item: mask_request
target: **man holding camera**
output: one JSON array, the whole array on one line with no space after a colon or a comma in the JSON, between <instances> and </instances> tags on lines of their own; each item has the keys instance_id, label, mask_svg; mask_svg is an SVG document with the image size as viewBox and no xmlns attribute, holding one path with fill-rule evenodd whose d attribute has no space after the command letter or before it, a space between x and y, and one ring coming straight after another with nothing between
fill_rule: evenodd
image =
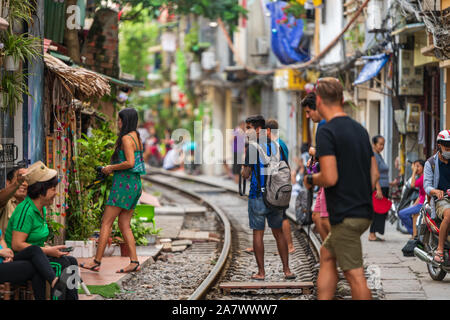
<instances>
[{"instance_id":1,"label":"man holding camera","mask_svg":"<svg viewBox=\"0 0 450 320\"><path fill-rule=\"evenodd\" d=\"M0 230L4 233L8 224L8 222L11 216L18 204L22 202L25 198L27 194L27 189L28 185L23 175L26 173L26 169L18 167L16 167L8 172L7 177L6 185L5 189L0 191Z\"/></svg>"}]
</instances>

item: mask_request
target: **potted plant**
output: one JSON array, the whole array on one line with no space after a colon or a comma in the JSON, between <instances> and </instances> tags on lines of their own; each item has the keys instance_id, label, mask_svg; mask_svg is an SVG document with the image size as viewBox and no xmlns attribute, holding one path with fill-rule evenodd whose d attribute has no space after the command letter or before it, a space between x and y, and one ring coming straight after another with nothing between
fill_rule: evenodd
<instances>
[{"instance_id":1,"label":"potted plant","mask_svg":"<svg viewBox=\"0 0 450 320\"><path fill-rule=\"evenodd\" d=\"M17 35L11 32L6 32L3 38L5 60L4 62L6 71L17 71L20 67L20 62L24 61L27 59L32 59L41 56L39 40L32 36L27 33Z\"/></svg>"},{"instance_id":2,"label":"potted plant","mask_svg":"<svg viewBox=\"0 0 450 320\"><path fill-rule=\"evenodd\" d=\"M148 245L156 244L157 243L157 239L159 235L162 230L161 228L157 228L153 227L154 228L151 228L149 233L145 236L148 242Z\"/></svg>"},{"instance_id":3,"label":"potted plant","mask_svg":"<svg viewBox=\"0 0 450 320\"><path fill-rule=\"evenodd\" d=\"M144 246L148 244L148 241L146 237L145 238L146 234L150 233L150 228L145 226L145 225L141 220L132 218L130 224L132 232L136 242L136 246ZM121 252L121 256L129 256L128 246L126 244L123 240L123 237L118 227L118 223L116 219L113 225L113 240L119 244Z\"/></svg>"}]
</instances>

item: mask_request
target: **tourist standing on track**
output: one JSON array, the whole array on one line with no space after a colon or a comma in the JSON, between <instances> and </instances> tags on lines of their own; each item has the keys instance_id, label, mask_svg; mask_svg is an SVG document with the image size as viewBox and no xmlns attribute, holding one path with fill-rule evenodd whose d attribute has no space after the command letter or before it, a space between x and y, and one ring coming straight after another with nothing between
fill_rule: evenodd
<instances>
[{"instance_id":1,"label":"tourist standing on track","mask_svg":"<svg viewBox=\"0 0 450 320\"><path fill-rule=\"evenodd\" d=\"M316 99L317 109L327 122L320 129L317 136L317 156L319 160L321 169L319 173L307 175L304 180L305 185L308 189L314 185L325 187L325 191L331 229L320 250L320 268L317 282L318 292L318 299L333 299L338 281L336 262L338 263L350 285L353 299L371 299L371 294L364 275L361 236L370 226L373 214L372 197L372 192L379 177L377 166L367 131L358 123L349 117L343 111L343 87L337 78L322 78L317 81L316 88Z\"/></svg>"},{"instance_id":2,"label":"tourist standing on track","mask_svg":"<svg viewBox=\"0 0 450 320\"><path fill-rule=\"evenodd\" d=\"M278 122L274 119L270 119L266 121L267 136L269 140L273 141L277 141L283 150L288 162L289 156L289 151L285 143L279 136L278 129L279 131L279 126ZM295 252L295 248L293 244L289 219L287 217L286 212L286 208L283 212L283 217L282 230L288 244L288 252L291 253Z\"/></svg>"},{"instance_id":3,"label":"tourist standing on track","mask_svg":"<svg viewBox=\"0 0 450 320\"><path fill-rule=\"evenodd\" d=\"M378 168L380 177L379 180L376 184L376 193L375 198L380 200L384 198L382 197L389 198L389 168L385 162L381 154L384 148L385 144L385 139L380 135L372 137L373 149ZM388 210L384 213L379 213L375 212L374 215L373 221L370 227L370 231L368 239L370 241L384 241L384 239L377 237L376 232L384 236L385 226L385 222Z\"/></svg>"},{"instance_id":4,"label":"tourist standing on track","mask_svg":"<svg viewBox=\"0 0 450 320\"><path fill-rule=\"evenodd\" d=\"M248 179L251 175L251 184L249 194L248 211L250 228L253 229L253 247L258 268L258 273L252 275L251 279L258 280L265 280L264 257L264 245L263 241L266 218L276 240L278 251L282 261L284 274L286 279L294 279L295 275L290 270L288 260L289 258L287 242L283 234L282 228L283 214L282 210L277 210L269 208L264 204L262 193L260 188L264 185L265 177L262 173L263 167L256 148L250 143L246 149L245 158L245 163L242 170L242 175L244 179ZM250 142L257 142L265 150L269 152L277 152L276 145L269 140L265 141L263 140L268 137L261 134L265 126L265 119L260 115L246 118L246 134ZM260 185L258 182L258 176L260 179Z\"/></svg>"},{"instance_id":5,"label":"tourist standing on track","mask_svg":"<svg viewBox=\"0 0 450 320\"><path fill-rule=\"evenodd\" d=\"M323 241L326 237L330 231L330 226L329 217L326 205L326 201L324 189L322 186L317 193L316 200L312 216L313 221L319 233L322 240ZM316 93L311 92L301 101L301 105L304 109L306 114L306 118L310 118L313 122L318 123L316 134L316 146L317 144L317 134L319 130L326 122L317 110L316 107ZM310 146L309 151L309 155L315 158L316 154L316 148ZM311 160L308 160L307 165L309 165Z\"/></svg>"},{"instance_id":6,"label":"tourist standing on track","mask_svg":"<svg viewBox=\"0 0 450 320\"><path fill-rule=\"evenodd\" d=\"M136 130L138 121L138 115L135 109L131 108L126 108L119 112L118 122L119 135L116 142L115 151L111 159L113 164L103 168L102 172L106 175L108 175L114 172L113 183L109 198L106 204L105 211L103 216L97 250L94 260L91 263L79 265L83 268L95 271L99 271L104 251L110 235L113 223L118 216L119 228L129 249L130 257L130 264L125 269L121 269L116 272L121 273L135 272L140 270L140 264L137 258L135 240L130 225L134 210L142 192L142 187L140 175L145 173L145 168L142 153L142 143L140 139L139 134Z\"/></svg>"},{"instance_id":7,"label":"tourist standing on track","mask_svg":"<svg viewBox=\"0 0 450 320\"><path fill-rule=\"evenodd\" d=\"M444 245L449 231L450 223L450 202L448 199L444 199L444 195L450 188L450 130L443 130L438 134L437 143L438 152L426 161L424 171L424 187L427 194L432 197L438 197L436 201L434 198L431 199L431 204L438 218L442 220L440 227L438 246L435 252L434 260L439 263L444 262Z\"/></svg>"}]
</instances>

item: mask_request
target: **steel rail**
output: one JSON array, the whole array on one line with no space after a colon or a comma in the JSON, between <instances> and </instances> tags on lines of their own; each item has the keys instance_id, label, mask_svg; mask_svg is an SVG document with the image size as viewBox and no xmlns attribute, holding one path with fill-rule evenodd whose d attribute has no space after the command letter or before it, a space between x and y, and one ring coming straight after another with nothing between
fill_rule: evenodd
<instances>
[{"instance_id":1,"label":"steel rail","mask_svg":"<svg viewBox=\"0 0 450 320\"><path fill-rule=\"evenodd\" d=\"M183 173L168 171L160 168L150 167L150 174L160 174L186 180L204 184L215 188L219 188L224 189L232 193L235 193L239 195L237 188L232 188L228 186L223 186L201 178ZM313 245L318 257L320 257L320 252L321 242L315 233L309 232L308 227L302 225L302 229L308 237L312 245ZM288 209L286 213L287 217L295 224L298 225L297 221L296 223L295 213Z\"/></svg>"},{"instance_id":2,"label":"steel rail","mask_svg":"<svg viewBox=\"0 0 450 320\"><path fill-rule=\"evenodd\" d=\"M223 247L217 262L214 267L208 275L187 300L199 300L204 297L222 271L225 266L227 259L231 252L231 225L227 216L220 208L196 193L185 189L172 183L162 182L157 179L151 177L151 175L145 175L142 179L155 183L164 185L177 190L199 200L204 204L208 205L217 215L223 223L224 231L224 238ZM171 175L160 172L161 175L171 176Z\"/></svg>"}]
</instances>

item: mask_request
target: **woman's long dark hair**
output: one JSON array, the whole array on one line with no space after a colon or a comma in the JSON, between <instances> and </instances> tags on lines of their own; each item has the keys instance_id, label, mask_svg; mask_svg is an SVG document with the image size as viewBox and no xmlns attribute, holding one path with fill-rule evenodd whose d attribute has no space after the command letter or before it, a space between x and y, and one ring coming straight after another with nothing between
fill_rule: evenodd
<instances>
[{"instance_id":1,"label":"woman's long dark hair","mask_svg":"<svg viewBox=\"0 0 450 320\"><path fill-rule=\"evenodd\" d=\"M138 116L137 111L133 108L127 108L120 111L118 115L122 122L122 127L115 145L115 150L112 157L111 162L119 162L119 151L122 147L122 138L129 133L135 131L137 135L138 139L137 143L139 148L140 136L138 130L137 132Z\"/></svg>"}]
</instances>

